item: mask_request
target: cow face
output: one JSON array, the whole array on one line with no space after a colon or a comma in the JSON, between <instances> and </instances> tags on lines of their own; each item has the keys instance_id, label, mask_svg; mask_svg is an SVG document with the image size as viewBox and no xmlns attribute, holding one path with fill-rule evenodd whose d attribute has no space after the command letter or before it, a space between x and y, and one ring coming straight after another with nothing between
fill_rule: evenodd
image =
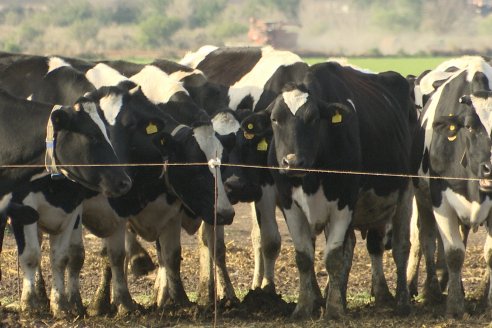
<instances>
[{"instance_id":1,"label":"cow face","mask_svg":"<svg viewBox=\"0 0 492 328\"><path fill-rule=\"evenodd\" d=\"M109 133L109 137L121 162L134 164L143 163L158 163L162 162L161 152L155 148L153 141L156 134L163 130L165 125L162 112L144 96L140 89L136 88L129 91L124 88L118 87L103 87L93 92L88 94L84 98L91 100L98 103L106 121ZM132 175L145 171L145 174L139 174L142 178L149 179L154 179L161 174L159 167L133 167L129 169Z\"/></svg>"},{"instance_id":2,"label":"cow face","mask_svg":"<svg viewBox=\"0 0 492 328\"><path fill-rule=\"evenodd\" d=\"M189 166L171 166L169 177L171 184L180 198L191 211L206 222L210 224L214 222L215 194L214 185L217 180L217 224L230 224L235 214L232 206L225 193L222 182L221 171L211 167L202 165L191 165ZM211 160L218 158L221 159L223 155L223 148L219 141L215 136L215 133L211 125L204 125L191 129L184 126L174 133L173 138L177 144L176 155L176 161L183 163L207 163Z\"/></svg>"},{"instance_id":3,"label":"cow face","mask_svg":"<svg viewBox=\"0 0 492 328\"><path fill-rule=\"evenodd\" d=\"M251 115L242 122L242 127L246 132L260 136L272 129L275 142L275 152L277 163L281 167L280 172L293 176L302 176L306 174L300 169L307 168L313 168L315 162L319 162L320 144L329 145L330 130L342 127L354 116L352 108L340 103L327 103L310 93L305 85L298 85L288 84L283 91L267 109L264 113Z\"/></svg>"},{"instance_id":4,"label":"cow face","mask_svg":"<svg viewBox=\"0 0 492 328\"><path fill-rule=\"evenodd\" d=\"M461 160L461 164L467 172L469 172L468 176L480 178L479 183L480 191L486 193L492 193L492 172L491 151L492 143L491 139L492 125L492 92L488 91L481 91L468 96L463 96L459 101L468 107L460 114L449 116L445 116L435 119L433 126L435 131L442 135L447 135L447 144L452 144L457 143L464 144L464 152Z\"/></svg>"},{"instance_id":5,"label":"cow face","mask_svg":"<svg viewBox=\"0 0 492 328\"><path fill-rule=\"evenodd\" d=\"M89 102L75 104L74 109L65 107L52 113L51 118L56 137L55 158L62 173L79 183L88 188L102 193L109 197L121 196L130 190L132 182L122 167L114 166L90 166L95 164L108 165L116 165L120 163L110 142L104 124L98 115L96 104ZM69 164L83 165L81 166L70 166Z\"/></svg>"}]
</instances>

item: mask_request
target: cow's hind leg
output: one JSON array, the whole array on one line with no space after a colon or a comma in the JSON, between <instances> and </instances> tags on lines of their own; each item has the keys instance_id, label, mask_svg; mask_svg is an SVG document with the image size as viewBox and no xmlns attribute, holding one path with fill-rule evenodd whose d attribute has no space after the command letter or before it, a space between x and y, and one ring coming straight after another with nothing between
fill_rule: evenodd
<instances>
[{"instance_id":1,"label":"cow's hind leg","mask_svg":"<svg viewBox=\"0 0 492 328\"><path fill-rule=\"evenodd\" d=\"M112 277L111 268L107 254L107 250L104 246L101 251L100 258L100 266L101 268L100 273L101 275L99 284L97 289L87 309L87 314L91 316L98 316L111 313L111 301L110 297L111 289L111 279Z\"/></svg>"},{"instance_id":2,"label":"cow's hind leg","mask_svg":"<svg viewBox=\"0 0 492 328\"><path fill-rule=\"evenodd\" d=\"M125 269L130 271L133 275L137 277L146 275L155 269L156 267L151 257L147 251L142 246L138 241L135 232L134 232L128 228L125 233L125 237L126 261Z\"/></svg>"},{"instance_id":3,"label":"cow's hind leg","mask_svg":"<svg viewBox=\"0 0 492 328\"><path fill-rule=\"evenodd\" d=\"M370 255L372 277L371 292L374 296L377 304L391 304L395 301L389 290L386 279L384 274L383 261L384 246L383 241L385 231L384 230L384 226L379 229L369 229L367 237L367 249Z\"/></svg>"}]
</instances>

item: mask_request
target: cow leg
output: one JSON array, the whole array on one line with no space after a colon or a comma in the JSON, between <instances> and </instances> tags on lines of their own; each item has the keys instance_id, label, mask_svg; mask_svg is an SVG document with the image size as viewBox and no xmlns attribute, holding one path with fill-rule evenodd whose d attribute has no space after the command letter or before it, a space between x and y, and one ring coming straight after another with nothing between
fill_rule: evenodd
<instances>
[{"instance_id":1,"label":"cow leg","mask_svg":"<svg viewBox=\"0 0 492 328\"><path fill-rule=\"evenodd\" d=\"M483 293L487 302L486 302L489 313L492 315L492 273L491 275L492 269L492 218L489 217L487 224L487 233L486 240L484 246L484 257L487 264L487 268L486 281L483 285L485 285Z\"/></svg>"},{"instance_id":2,"label":"cow leg","mask_svg":"<svg viewBox=\"0 0 492 328\"><path fill-rule=\"evenodd\" d=\"M407 283L407 278L406 273L409 255L410 245L409 235L410 225L410 221L412 213L412 204L413 188L410 181L409 181L406 188L403 192L401 197L398 203L396 212L392 220L393 229L392 246L392 253L394 261L396 265L397 273L396 302L396 313L400 315L406 315L410 314L410 298Z\"/></svg>"},{"instance_id":3,"label":"cow leg","mask_svg":"<svg viewBox=\"0 0 492 328\"><path fill-rule=\"evenodd\" d=\"M68 252L69 256L68 267L68 277L67 288L68 302L71 309L75 310L76 314L80 316L84 314L85 312L80 292L80 274L85 258L85 251L83 242L82 227L79 215L73 229Z\"/></svg>"},{"instance_id":4,"label":"cow leg","mask_svg":"<svg viewBox=\"0 0 492 328\"><path fill-rule=\"evenodd\" d=\"M164 268L165 270L159 270L158 275L159 282L157 286L157 297L156 302L158 307L162 307L169 303L184 305L186 305L190 303L186 293L184 289L180 274L181 256L181 243L180 239L181 225L181 221L177 218L169 222L159 237L159 243L160 247L158 259L159 261L159 268Z\"/></svg>"},{"instance_id":5,"label":"cow leg","mask_svg":"<svg viewBox=\"0 0 492 328\"><path fill-rule=\"evenodd\" d=\"M342 298L345 302L344 306L346 307L346 299L348 283L349 275L351 269L353 258L354 251L356 243L356 238L355 233L353 229L348 229L346 237L344 244L344 265L342 281ZM328 287L325 291L326 296L328 292Z\"/></svg>"},{"instance_id":6,"label":"cow leg","mask_svg":"<svg viewBox=\"0 0 492 328\"><path fill-rule=\"evenodd\" d=\"M112 275L108 257L106 247L103 247L101 251L100 258L101 276L99 284L97 289L87 309L88 315L93 316L97 316L105 314L109 314L111 311L110 301L111 285L111 281Z\"/></svg>"},{"instance_id":7,"label":"cow leg","mask_svg":"<svg viewBox=\"0 0 492 328\"><path fill-rule=\"evenodd\" d=\"M125 247L126 255L125 262L126 260L125 269L130 271L134 276L138 277L146 275L150 272L154 270L156 267L152 260L152 259L148 252L142 246L138 241L135 232L128 228L125 232Z\"/></svg>"},{"instance_id":8,"label":"cow leg","mask_svg":"<svg viewBox=\"0 0 492 328\"><path fill-rule=\"evenodd\" d=\"M439 281L439 285L442 292L446 291L448 282L449 280L449 274L447 268L443 243L441 238L438 235L437 242L436 267L436 274L438 277Z\"/></svg>"},{"instance_id":9,"label":"cow leg","mask_svg":"<svg viewBox=\"0 0 492 328\"><path fill-rule=\"evenodd\" d=\"M327 233L325 252L324 256L325 264L329 277L329 287L326 296L326 308L325 317L329 319L335 319L344 315L346 301L343 297L345 275L343 271L347 269L348 264L343 262L350 257L345 254L344 245L348 228L351 222L352 214L348 206L341 210L334 210L330 218L328 234Z\"/></svg>"},{"instance_id":10,"label":"cow leg","mask_svg":"<svg viewBox=\"0 0 492 328\"><path fill-rule=\"evenodd\" d=\"M424 301L429 304L432 304L438 302L442 302L444 298L440 287L438 279L435 259L436 247L436 241L439 236L438 235L435 219L431 209L426 206L417 198L418 219L419 235L419 239L423 256L424 256L426 267L426 278L424 286L423 295Z\"/></svg>"},{"instance_id":11,"label":"cow leg","mask_svg":"<svg viewBox=\"0 0 492 328\"><path fill-rule=\"evenodd\" d=\"M289 210L284 210L284 215L294 244L296 255L296 262L299 273L299 291L298 302L294 311L291 317L298 318L308 318L312 316L317 302L316 297L317 293L314 288L315 284L312 280L314 276L314 255L313 234L310 226L306 217L300 208L294 202ZM329 289L332 289L332 281L330 275L330 284Z\"/></svg>"},{"instance_id":12,"label":"cow leg","mask_svg":"<svg viewBox=\"0 0 492 328\"><path fill-rule=\"evenodd\" d=\"M38 225L35 223L28 225L16 224L14 220L13 228L19 251L19 261L23 274L23 284L21 298L21 312L34 312L41 308L37 297L35 284L36 274L39 267L41 254L40 244L38 238Z\"/></svg>"},{"instance_id":13,"label":"cow leg","mask_svg":"<svg viewBox=\"0 0 492 328\"><path fill-rule=\"evenodd\" d=\"M200 304L206 304L214 300L214 281L215 264L218 268L217 283L218 298L225 301L226 303L237 304L239 301L235 294L228 272L226 264L226 250L224 238L224 226L216 226L216 258L214 264L214 227L203 222L199 230L200 252L200 278L198 299Z\"/></svg>"},{"instance_id":14,"label":"cow leg","mask_svg":"<svg viewBox=\"0 0 492 328\"><path fill-rule=\"evenodd\" d=\"M261 288L268 292L275 293L274 271L275 267L275 263L280 251L281 240L276 219L275 212L276 207L275 190L273 186L267 186L262 188L262 198L252 206L252 229L251 236L253 247L255 264L252 289Z\"/></svg>"},{"instance_id":15,"label":"cow leg","mask_svg":"<svg viewBox=\"0 0 492 328\"><path fill-rule=\"evenodd\" d=\"M112 302L117 308L118 315L124 315L130 312L137 310L137 305L132 298L129 291L124 267L125 261L125 235L126 225L122 223L122 224L116 226L116 230L112 235L105 239L105 242L107 249L112 276Z\"/></svg>"},{"instance_id":16,"label":"cow leg","mask_svg":"<svg viewBox=\"0 0 492 328\"><path fill-rule=\"evenodd\" d=\"M443 243L449 275L448 292L447 305L446 310L448 315L454 317L461 318L464 313L464 295L461 284L461 271L464 260L465 248L460 232L458 219L447 203L443 202L442 206L434 211L437 224Z\"/></svg>"},{"instance_id":17,"label":"cow leg","mask_svg":"<svg viewBox=\"0 0 492 328\"><path fill-rule=\"evenodd\" d=\"M384 274L383 263L384 243L383 245L384 231L384 225L381 229L369 229L367 237L367 249L370 255L371 263L372 282L371 287L372 285L371 291L375 297L376 304L393 304L394 299L389 290L386 279Z\"/></svg>"},{"instance_id":18,"label":"cow leg","mask_svg":"<svg viewBox=\"0 0 492 328\"><path fill-rule=\"evenodd\" d=\"M69 258L69 254L68 250L70 245L70 240L72 235L73 229L78 217L78 211L75 214L71 216L70 221L66 229L57 235L50 235L50 261L52 272L52 283L50 299L50 307L54 317L59 318L66 317L68 314L68 301L65 289L65 270L66 270Z\"/></svg>"},{"instance_id":19,"label":"cow leg","mask_svg":"<svg viewBox=\"0 0 492 328\"><path fill-rule=\"evenodd\" d=\"M418 215L417 205L415 197L413 197L412 206L413 207L411 220L410 221L410 247L409 260L407 268L407 280L409 291L410 297L414 297L418 295L418 274L419 270L420 262L422 255L421 247L419 238Z\"/></svg>"}]
</instances>

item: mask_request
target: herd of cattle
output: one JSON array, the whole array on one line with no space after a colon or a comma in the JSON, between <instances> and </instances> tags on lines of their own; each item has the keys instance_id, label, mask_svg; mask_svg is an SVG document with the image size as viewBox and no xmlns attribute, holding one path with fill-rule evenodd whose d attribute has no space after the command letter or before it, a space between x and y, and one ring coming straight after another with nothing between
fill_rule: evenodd
<instances>
[{"instance_id":1,"label":"herd of cattle","mask_svg":"<svg viewBox=\"0 0 492 328\"><path fill-rule=\"evenodd\" d=\"M409 314L411 297L417 293L416 273L421 254L425 257L427 276L424 288L426 297L442 298L442 284L448 292L446 314L460 318L464 313L464 291L460 280L468 231L492 225L492 91L492 61L475 55L448 60L432 70L406 78L395 72L373 73L331 61L309 65L294 53L270 48L219 48L206 46L176 62L161 59L145 65L121 61L92 62L63 57L0 53L0 237L0 246L8 216L17 242L23 277L21 308L24 312L37 309L43 295L44 283L35 276L41 272L39 230L49 234L52 278L49 308L56 318L72 313L105 314L111 301L120 314L137 309L128 289L126 275L127 265L136 266L145 253L135 236L157 242L158 270L155 287L157 305L190 303L180 276L181 247L180 230L199 234L201 249L198 303L214 301L213 263L219 268L219 297L237 301L225 263L224 225L233 223L233 203L254 202L252 237L255 263L252 287L275 293L274 267L281 243L275 215L277 205L282 210L294 244L300 284L294 317L309 317L324 303L327 318L338 318L345 313L347 284L355 245L355 229L366 239L372 267L372 289L376 302L394 301L397 314ZM100 286L87 310L83 307L78 280L84 260L82 225L104 241L104 253L108 258ZM324 262L330 280L323 296L314 272L314 239L320 232L325 234ZM391 247L397 273L396 296L390 294L383 270L383 251ZM447 286L438 282L434 253L441 244L448 273ZM492 234L488 230L484 253L488 268L492 270ZM276 169L256 169L251 166L269 166ZM489 289L488 304L492 308L492 293Z\"/></svg>"}]
</instances>

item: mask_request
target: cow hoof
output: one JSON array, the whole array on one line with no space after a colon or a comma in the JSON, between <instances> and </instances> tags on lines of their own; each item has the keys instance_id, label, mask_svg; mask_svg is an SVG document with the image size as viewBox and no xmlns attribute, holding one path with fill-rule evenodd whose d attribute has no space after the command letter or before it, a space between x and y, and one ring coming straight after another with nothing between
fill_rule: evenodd
<instances>
[{"instance_id":1,"label":"cow hoof","mask_svg":"<svg viewBox=\"0 0 492 328\"><path fill-rule=\"evenodd\" d=\"M426 283L424 287L423 296L424 300L424 304L430 304L430 305L438 303L442 303L445 299L440 287L439 283L436 279L432 279L432 281Z\"/></svg>"},{"instance_id":2,"label":"cow hoof","mask_svg":"<svg viewBox=\"0 0 492 328\"><path fill-rule=\"evenodd\" d=\"M308 308L305 307L301 308L297 306L294 311L291 315L291 318L295 320L304 320L312 317L312 311Z\"/></svg>"},{"instance_id":3,"label":"cow hoof","mask_svg":"<svg viewBox=\"0 0 492 328\"><path fill-rule=\"evenodd\" d=\"M80 294L76 293L78 294L72 295L70 296L68 302L69 302L69 306L73 313L77 316L81 316L81 317L85 315L85 308L84 308Z\"/></svg>"},{"instance_id":4,"label":"cow hoof","mask_svg":"<svg viewBox=\"0 0 492 328\"><path fill-rule=\"evenodd\" d=\"M267 284L260 289L264 290L262 291L269 294L276 295L276 288L274 283L270 283L268 284Z\"/></svg>"},{"instance_id":5,"label":"cow hoof","mask_svg":"<svg viewBox=\"0 0 492 328\"><path fill-rule=\"evenodd\" d=\"M409 303L404 303L406 304L397 304L395 311L395 314L399 316L406 316L410 315L411 311L411 307Z\"/></svg>"},{"instance_id":6,"label":"cow hoof","mask_svg":"<svg viewBox=\"0 0 492 328\"><path fill-rule=\"evenodd\" d=\"M51 304L51 312L53 316L53 318L58 320L62 319L66 319L71 317L71 314L68 309L68 304L62 304L58 303L60 304L54 304L56 305Z\"/></svg>"},{"instance_id":7,"label":"cow hoof","mask_svg":"<svg viewBox=\"0 0 492 328\"><path fill-rule=\"evenodd\" d=\"M395 299L391 293L387 290L385 292L377 293L375 296L375 303L378 305L390 305L394 304L395 300Z\"/></svg>"},{"instance_id":8,"label":"cow hoof","mask_svg":"<svg viewBox=\"0 0 492 328\"><path fill-rule=\"evenodd\" d=\"M327 320L336 320L341 318L344 316L345 312L342 304L327 304L326 306L326 310L324 315L324 319Z\"/></svg>"},{"instance_id":9,"label":"cow hoof","mask_svg":"<svg viewBox=\"0 0 492 328\"><path fill-rule=\"evenodd\" d=\"M135 312L140 308L138 304L132 301L131 302L127 302L127 304L121 304L117 305L117 316L122 317L127 316Z\"/></svg>"},{"instance_id":10,"label":"cow hoof","mask_svg":"<svg viewBox=\"0 0 492 328\"><path fill-rule=\"evenodd\" d=\"M136 277L139 277L144 276L148 274L152 271L155 270L156 267L149 255L147 253L143 252L131 257L129 265L131 273Z\"/></svg>"},{"instance_id":11,"label":"cow hoof","mask_svg":"<svg viewBox=\"0 0 492 328\"><path fill-rule=\"evenodd\" d=\"M28 316L31 315L36 315L47 309L47 307L43 306L43 303L41 303L35 294L30 294L29 296L25 297L21 300L20 306L21 312Z\"/></svg>"},{"instance_id":12,"label":"cow hoof","mask_svg":"<svg viewBox=\"0 0 492 328\"><path fill-rule=\"evenodd\" d=\"M86 311L89 316L100 316L112 313L112 309L111 305L107 302L101 301L97 299L90 303Z\"/></svg>"}]
</instances>

